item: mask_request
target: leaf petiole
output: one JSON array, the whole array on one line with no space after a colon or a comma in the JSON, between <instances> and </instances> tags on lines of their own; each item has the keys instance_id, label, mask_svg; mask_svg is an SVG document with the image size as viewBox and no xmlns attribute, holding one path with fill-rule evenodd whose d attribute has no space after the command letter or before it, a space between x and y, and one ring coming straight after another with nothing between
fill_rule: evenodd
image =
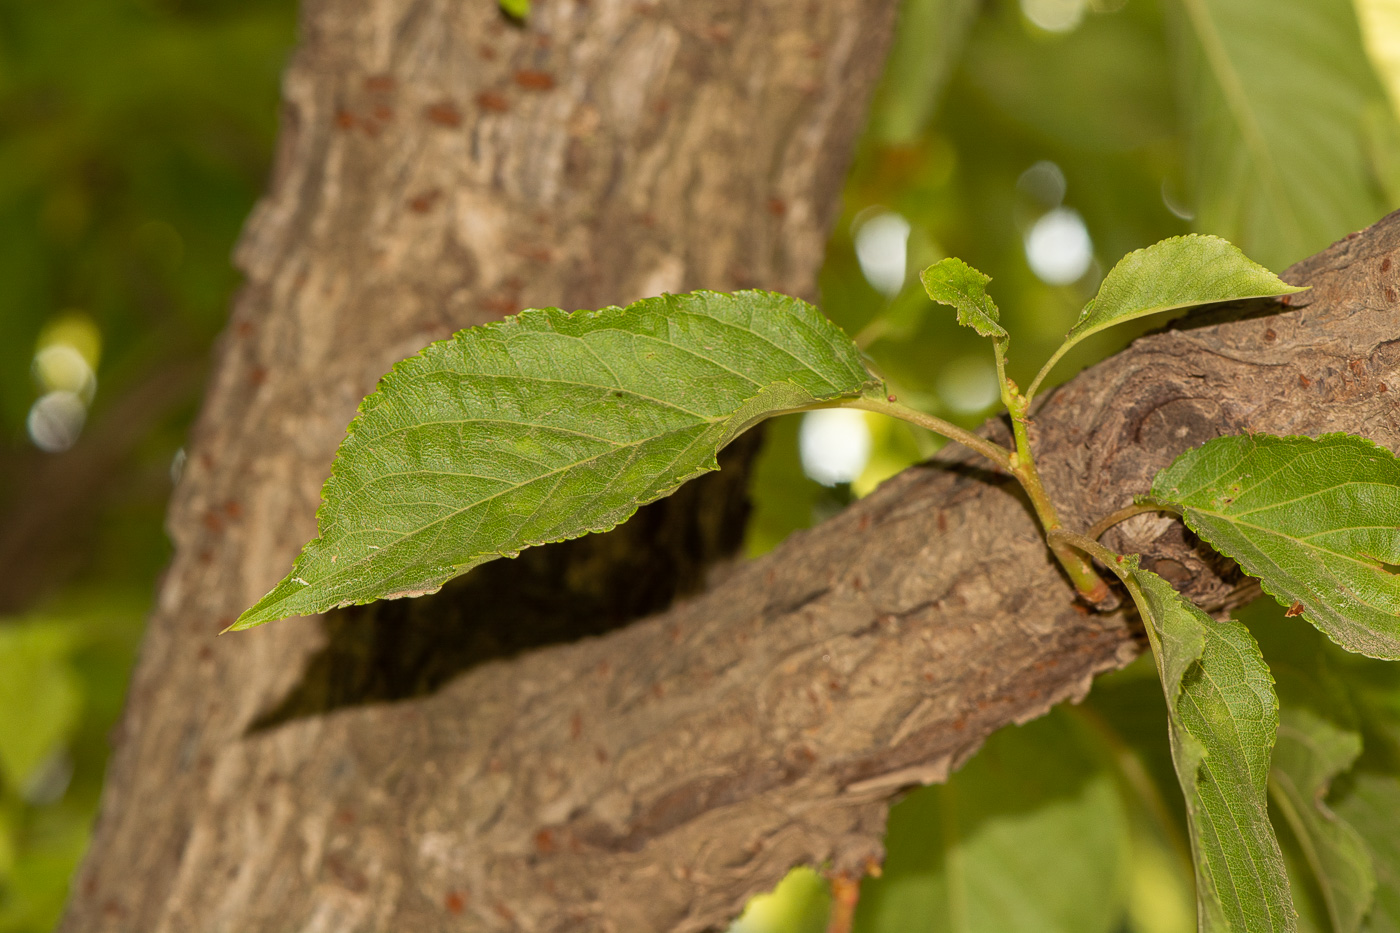
<instances>
[{"instance_id":1,"label":"leaf petiole","mask_svg":"<svg viewBox=\"0 0 1400 933\"><path fill-rule=\"evenodd\" d=\"M872 411L901 419L959 442L990 459L1017 479L1025 489L1040 522L1047 534L1061 528L1057 513L1044 488L1035 465L1026 430L1025 403L1016 391L1014 384L1004 380L1003 388L1010 400L1012 421L1018 449L1014 452L962 428L894 401L867 396L836 402L839 406ZM1110 598L1111 592L1089 562L1066 546L1047 539L1053 552L1080 594L1093 605L1100 605Z\"/></svg>"},{"instance_id":2,"label":"leaf petiole","mask_svg":"<svg viewBox=\"0 0 1400 933\"><path fill-rule=\"evenodd\" d=\"M1011 451L952 423L909 407L898 402L866 396L842 400L833 407L845 407L870 411L899 419L934 432L948 439L956 441L985 456L1007 471L1014 473Z\"/></svg>"},{"instance_id":3,"label":"leaf petiole","mask_svg":"<svg viewBox=\"0 0 1400 933\"><path fill-rule=\"evenodd\" d=\"M1180 511L1172 506L1145 499L1106 515L1100 519L1085 532L1086 537L1096 541L1111 527L1137 515L1152 512L1166 512L1180 516Z\"/></svg>"}]
</instances>

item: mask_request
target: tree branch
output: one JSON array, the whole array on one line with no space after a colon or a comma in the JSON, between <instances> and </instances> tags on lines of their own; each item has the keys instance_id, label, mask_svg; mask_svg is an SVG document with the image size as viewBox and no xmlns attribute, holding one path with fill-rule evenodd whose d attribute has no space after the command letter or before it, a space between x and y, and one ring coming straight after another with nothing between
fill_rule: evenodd
<instances>
[{"instance_id":1,"label":"tree branch","mask_svg":"<svg viewBox=\"0 0 1400 933\"><path fill-rule=\"evenodd\" d=\"M728 268L744 261L763 284L804 292L814 279L826 209L813 198L832 187L855 126L891 4L669 3L625 15L601 0L536 2L538 34L497 36L500 53L462 86L502 87L512 110L456 92L454 107L475 107L470 141L437 107L463 54L477 55L487 5L323 0L306 14L306 44L287 80L289 113L279 186L255 217L241 254L251 282L239 305L170 522L179 548L143 651L93 850L77 883L64 930L381 930L390 929L697 931L720 926L795 863L821 863L853 876L877 859L889 800L909 786L942 779L999 726L1034 718L1139 651L1130 616L1090 614L1076 603L1014 484L955 455L901 475L831 521L730 572L708 592L620 631L473 666L428 697L350 707L250 731L249 726L293 690L322 635L310 621L288 621L213 642L212 635L279 577L313 527L317 490L354 403L392 360L486 312L474 302L509 293L514 303L625 301L680 265L676 286L739 284ZM1290 271L1288 280L1314 286L1290 308L1241 306L1146 339L1046 397L1031 429L1044 480L1070 529L1130 502L1179 451L1221 433L1355 431L1400 448L1392 386L1400 385L1400 333L1391 262L1400 257L1400 221L1393 218ZM1245 601L1255 591L1166 517L1138 516L1105 536L1215 610ZM520 70L553 54L570 56L570 77L519 83ZM787 206L752 229L770 183ZM636 206L669 205L683 216L636 220ZM421 216L410 199L432 184L444 194ZM389 125L435 112L422 127L391 140ZM607 142L575 143L568 127L591 125ZM511 251L551 243L551 263ZM238 518L203 521L236 499ZM708 173L725 164L735 173L719 188ZM611 108L601 131L584 107ZM727 153L754 126L741 160ZM504 112L536 114L511 125Z\"/></svg>"}]
</instances>

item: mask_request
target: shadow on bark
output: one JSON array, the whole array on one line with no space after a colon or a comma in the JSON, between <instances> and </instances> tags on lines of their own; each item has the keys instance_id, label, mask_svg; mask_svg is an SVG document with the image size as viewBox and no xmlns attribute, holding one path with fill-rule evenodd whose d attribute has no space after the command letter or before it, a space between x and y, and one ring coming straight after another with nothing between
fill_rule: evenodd
<instances>
[{"instance_id":1,"label":"shadow on bark","mask_svg":"<svg viewBox=\"0 0 1400 933\"><path fill-rule=\"evenodd\" d=\"M250 733L343 707L408 699L429 694L472 667L548 645L599 635L665 609L678 598L700 591L710 568L739 551L750 510L747 488L750 468L761 444L763 431L749 431L719 454L721 469L681 487L674 495L642 508L624 524L611 531L526 550L516 559L490 562L447 584L435 595L336 609L322 617L329 644L309 662L300 682L278 705L252 723Z\"/></svg>"}]
</instances>

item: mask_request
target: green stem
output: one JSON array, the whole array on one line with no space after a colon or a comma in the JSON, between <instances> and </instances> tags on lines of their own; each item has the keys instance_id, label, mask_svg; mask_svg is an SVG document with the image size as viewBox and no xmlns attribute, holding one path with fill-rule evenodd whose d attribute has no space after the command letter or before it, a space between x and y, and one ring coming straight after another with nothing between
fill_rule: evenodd
<instances>
[{"instance_id":1,"label":"green stem","mask_svg":"<svg viewBox=\"0 0 1400 933\"><path fill-rule=\"evenodd\" d=\"M1011 452L999 445L951 423L896 402L862 396L854 399L841 400L839 406L870 411L897 418L926 429L958 442L985 456L1009 472L1015 473L1011 461Z\"/></svg>"},{"instance_id":2,"label":"green stem","mask_svg":"<svg viewBox=\"0 0 1400 933\"><path fill-rule=\"evenodd\" d=\"M1071 341L1067 339L1046 362L1033 380L1025 394L1027 407L1033 399L1042 383L1056 364L1078 340Z\"/></svg>"},{"instance_id":3,"label":"green stem","mask_svg":"<svg viewBox=\"0 0 1400 933\"><path fill-rule=\"evenodd\" d=\"M1003 386L1009 399L1008 404L1016 445L1012 470L1024 488L1047 535L1047 542L1080 594L1092 604L1097 605L1109 598L1110 592L1106 584L1094 569L1091 562L1071 548L1053 539L1050 533L1063 529L1057 512L1044 487L1036 465L1028 433L1028 400L1019 394L1014 383L1004 379Z\"/></svg>"},{"instance_id":4,"label":"green stem","mask_svg":"<svg viewBox=\"0 0 1400 933\"><path fill-rule=\"evenodd\" d=\"M999 445L951 423L908 407L897 402L864 396L839 402L839 406L871 411L904 420L961 443L987 457L1012 475L1022 484L1046 533L1062 528L1057 513L1041 482L1030 447L1024 419L1024 402L1008 379L1003 384L1012 403L1013 430L1017 440L1017 451L1013 453ZM1100 604L1111 595L1108 587L1086 559L1069 547L1050 540L1051 549L1080 593L1092 604Z\"/></svg>"},{"instance_id":5,"label":"green stem","mask_svg":"<svg viewBox=\"0 0 1400 933\"><path fill-rule=\"evenodd\" d=\"M1140 514L1164 511L1179 515L1179 511L1171 506L1150 501L1143 501L1120 509L1102 518L1098 521L1085 532L1085 536L1091 539L1097 540L1111 527L1127 519Z\"/></svg>"}]
</instances>

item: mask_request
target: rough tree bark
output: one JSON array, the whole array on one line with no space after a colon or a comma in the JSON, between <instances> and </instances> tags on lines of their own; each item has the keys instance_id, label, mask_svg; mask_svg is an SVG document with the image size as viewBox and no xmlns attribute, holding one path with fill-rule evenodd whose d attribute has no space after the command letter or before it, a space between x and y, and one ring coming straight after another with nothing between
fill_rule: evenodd
<instances>
[{"instance_id":1,"label":"rough tree bark","mask_svg":"<svg viewBox=\"0 0 1400 933\"><path fill-rule=\"evenodd\" d=\"M719 926L794 863L825 863L855 875L877 858L889 800L907 787L945 777L998 726L1033 718L1138 653L1136 622L1125 612L1093 616L1074 603L1013 484L955 452L902 475L833 520L754 563L731 566L703 593L614 632L552 645L519 630L567 609L544 595L514 615L511 587L561 579L568 601L616 621L688 586L726 546L733 516L701 520L699 503L643 526L641 537L541 561L524 577L473 575L436 597L213 639L213 634L278 578L312 530L318 488L353 405L391 361L452 329L525 304L599 305L669 288L757 284L810 293L841 168L887 32L890 2L540 0L530 31L501 28L486 5L398 0L316 0L305 13L303 47L287 78L288 116L275 190L254 217L239 256L248 274L169 522L178 547L143 649L94 841L63 928L71 931L702 930ZM1052 393L1036 415L1048 486L1072 527L1123 504L1180 450L1220 433L1358 431L1400 449L1392 387L1400 387L1400 319L1391 264L1400 259L1400 220L1391 219L1288 272L1314 288L1287 307L1237 306L1145 340ZM1144 515L1110 533L1205 605L1220 610L1252 596L1252 587L1169 520ZM635 552L679 524L688 540L669 549L665 585L620 607L577 580L637 578ZM415 659L384 675L396 652ZM440 640L444 622L466 651Z\"/></svg>"}]
</instances>

